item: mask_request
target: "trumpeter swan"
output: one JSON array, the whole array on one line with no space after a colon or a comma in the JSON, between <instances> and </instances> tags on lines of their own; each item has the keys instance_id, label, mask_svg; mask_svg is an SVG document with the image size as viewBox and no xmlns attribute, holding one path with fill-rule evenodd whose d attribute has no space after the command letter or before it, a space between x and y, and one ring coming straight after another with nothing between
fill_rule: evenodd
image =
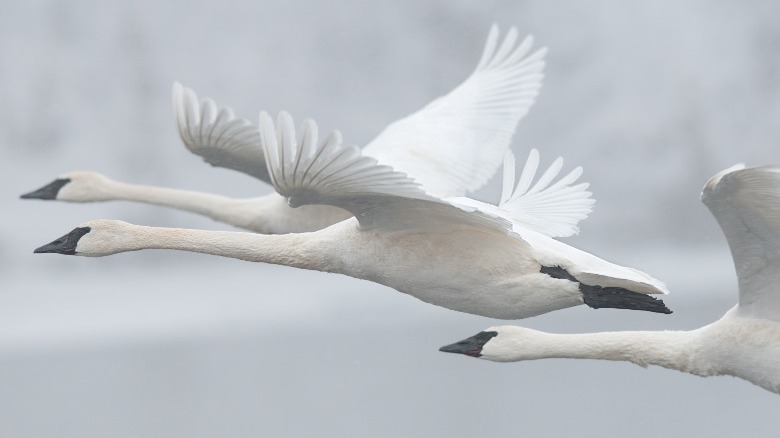
<instances>
[{"instance_id":1,"label":"trumpeter swan","mask_svg":"<svg viewBox=\"0 0 780 438\"><path fill-rule=\"evenodd\" d=\"M505 184L499 207L464 198L437 198L425 192L410 177L361 154L360 148L344 146L337 131L318 144L317 125L306 120L298 142L291 117L282 112L276 128L266 113L260 116L260 130L270 178L278 192L293 206L327 204L349 211L354 217L324 229L310 233L275 235L146 227L104 220L85 223L61 238L39 248L34 252L97 256L150 248L175 249L343 274L380 283L433 304L455 310L502 319L524 318L584 303L594 307L624 308L669 313L663 302L646 294L666 293L663 283L637 270L618 266L554 240L547 235L568 235L575 231L577 222L591 210L592 201L584 183L572 185L582 172L580 167L552 184L561 168L560 158L532 185L538 163L538 154L533 151L515 187L513 158L505 160Z\"/></svg>"},{"instance_id":2,"label":"trumpeter swan","mask_svg":"<svg viewBox=\"0 0 780 438\"><path fill-rule=\"evenodd\" d=\"M771 166L748 168L738 165L718 173L706 184L701 197L719 223L728 241L738 276L739 303L716 322L692 331L633 331L584 334L552 334L515 326L493 327L463 341L443 347L441 351L457 353L494 361L516 361L549 358L576 358L627 361L643 366L656 365L701 376L730 375L742 378L770 391L780 393L780 252L780 166Z\"/></svg>"},{"instance_id":3,"label":"trumpeter swan","mask_svg":"<svg viewBox=\"0 0 780 438\"><path fill-rule=\"evenodd\" d=\"M430 193L443 197L462 196L483 186L498 169L518 122L530 109L540 89L543 76L545 48L529 54L533 40L529 36L518 44L517 31L511 28L500 45L498 27L494 25L491 29L481 58L474 72L462 83L448 94L435 100L419 111L392 123L364 148L364 153L413 177ZM280 233L314 231L347 219L350 214L336 207L317 205L295 210L287 206L285 200L276 193L254 199L234 199L211 194L122 183L93 172L73 172L62 176L38 190L25 194L22 198L83 202L122 200L142 202L170 207L208 216L215 220L261 233ZM212 165L236 170L270 183L256 125L235 116L230 108L220 108L210 99L199 100L193 91L176 83L173 88L173 106L179 134L188 149Z\"/></svg>"}]
</instances>

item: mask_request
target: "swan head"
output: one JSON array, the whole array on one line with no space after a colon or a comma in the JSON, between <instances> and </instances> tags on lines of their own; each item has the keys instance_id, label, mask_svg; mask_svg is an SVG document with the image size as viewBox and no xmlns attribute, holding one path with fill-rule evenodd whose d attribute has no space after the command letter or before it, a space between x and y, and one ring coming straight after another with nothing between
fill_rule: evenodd
<instances>
[{"instance_id":1,"label":"swan head","mask_svg":"<svg viewBox=\"0 0 780 438\"><path fill-rule=\"evenodd\" d=\"M34 253L49 253L97 257L110 255L134 249L133 241L134 237L133 225L125 222L114 220L97 220L82 224L66 234L55 240L34 250Z\"/></svg>"},{"instance_id":2,"label":"swan head","mask_svg":"<svg viewBox=\"0 0 780 438\"><path fill-rule=\"evenodd\" d=\"M487 329L473 336L452 344L441 347L439 351L451 353L456 353L487 360L502 362L538 359L538 344L545 341L540 339L541 332L534 330L516 326L500 326Z\"/></svg>"},{"instance_id":3,"label":"swan head","mask_svg":"<svg viewBox=\"0 0 780 438\"><path fill-rule=\"evenodd\" d=\"M73 172L62 175L48 184L38 189L20 196L23 199L30 199L53 200L72 202L91 202L109 200L107 189L114 181L99 173L93 172L79 171L81 172Z\"/></svg>"}]
</instances>

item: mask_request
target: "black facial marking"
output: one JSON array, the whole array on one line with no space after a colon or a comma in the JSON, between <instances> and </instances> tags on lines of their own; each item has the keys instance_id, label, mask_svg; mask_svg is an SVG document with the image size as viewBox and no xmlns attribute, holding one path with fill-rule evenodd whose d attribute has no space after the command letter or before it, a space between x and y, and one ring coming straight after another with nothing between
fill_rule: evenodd
<instances>
[{"instance_id":1,"label":"black facial marking","mask_svg":"<svg viewBox=\"0 0 780 438\"><path fill-rule=\"evenodd\" d=\"M580 282L564 269L558 266L548 267L543 265L539 271L554 278L567 280L578 283L584 302L588 306L596 309L601 308L614 308L649 311L657 313L672 314L671 310L667 308L663 301L646 294L634 292L624 288L587 285Z\"/></svg>"},{"instance_id":2,"label":"black facial marking","mask_svg":"<svg viewBox=\"0 0 780 438\"><path fill-rule=\"evenodd\" d=\"M21 199L32 199L55 200L62 187L72 181L68 178L60 178L32 192L27 193L20 196Z\"/></svg>"},{"instance_id":3,"label":"black facial marking","mask_svg":"<svg viewBox=\"0 0 780 438\"><path fill-rule=\"evenodd\" d=\"M67 234L48 244L42 246L34 250L34 253L55 253L67 255L76 255L76 247L79 239L92 230L88 227L78 227Z\"/></svg>"},{"instance_id":4,"label":"black facial marking","mask_svg":"<svg viewBox=\"0 0 780 438\"><path fill-rule=\"evenodd\" d=\"M438 351L462 354L474 357L480 357L482 349L489 340L498 335L498 333L494 331L489 331L487 332L483 331L471 337L456 343L441 347Z\"/></svg>"}]
</instances>

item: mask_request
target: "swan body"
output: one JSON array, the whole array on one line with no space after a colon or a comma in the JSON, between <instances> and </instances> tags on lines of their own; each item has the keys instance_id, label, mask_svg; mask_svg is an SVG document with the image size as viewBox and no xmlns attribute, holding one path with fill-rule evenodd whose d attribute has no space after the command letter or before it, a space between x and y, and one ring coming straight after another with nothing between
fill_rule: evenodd
<instances>
[{"instance_id":1,"label":"swan body","mask_svg":"<svg viewBox=\"0 0 780 438\"><path fill-rule=\"evenodd\" d=\"M344 146L337 132L318 144L317 127L311 120L304 123L299 142L290 116L281 113L277 128L266 114L261 114L260 130L270 178L278 192L288 198L290 205L324 204L340 208L355 216L322 230L307 233L276 235L144 227L117 221L95 221L86 223L56 241L38 248L35 252L98 256L143 249L175 249L342 274L383 284L433 304L464 312L504 319L517 319L590 302L595 307L617 307L669 313L662 302L646 295L667 292L663 284L642 272L615 265L554 240L550 235L575 233L577 221L586 216L593 203L586 184L571 185L581 172L579 168L553 183L560 166L560 159L532 185L539 153L533 150L518 185L505 190L503 208L457 198L442 199L429 195L410 177L361 154L360 148ZM511 155L504 163L514 165Z\"/></svg>"},{"instance_id":2,"label":"swan body","mask_svg":"<svg viewBox=\"0 0 780 438\"><path fill-rule=\"evenodd\" d=\"M463 341L443 347L441 351L463 354L488 360L505 362L549 358L570 358L627 361L643 366L656 365L700 376L730 375L744 379L772 392L780 393L780 294L778 288L780 244L780 166L768 166L744 169L740 164L716 174L707 184L701 198L717 219L729 242L739 280L739 303L718 320L706 326L690 331L633 331L580 334L552 334L515 326L492 327Z\"/></svg>"},{"instance_id":3,"label":"swan body","mask_svg":"<svg viewBox=\"0 0 780 438\"><path fill-rule=\"evenodd\" d=\"M474 72L450 93L435 100L419 111L392 123L364 148L364 153L413 177L430 193L440 196L462 196L483 186L499 167L517 124L532 106L541 86L545 48L529 54L532 42L530 37L519 42L515 28L509 29L500 45L498 27L494 25L491 29L481 58ZM71 202L92 202L114 200L135 201L170 207L208 216L215 220L260 233L272 234L319 230L348 218L349 214L333 206L312 205L301 209L291 209L284 198L275 193L263 197L245 200L188 191L119 183L99 174L87 172L75 172L61 176L53 182L21 197L28 199L44 199ZM220 107L211 99L201 99L191 90L177 83L173 86L173 108L179 135L187 148L213 166L233 169L270 184L257 126L244 119L236 117L230 108Z\"/></svg>"}]
</instances>

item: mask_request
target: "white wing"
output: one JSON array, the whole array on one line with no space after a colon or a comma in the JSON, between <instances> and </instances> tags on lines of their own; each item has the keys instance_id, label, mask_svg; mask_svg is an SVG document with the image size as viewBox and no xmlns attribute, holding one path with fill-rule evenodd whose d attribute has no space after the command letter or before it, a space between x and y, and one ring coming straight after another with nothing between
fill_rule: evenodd
<instances>
[{"instance_id":1,"label":"white wing","mask_svg":"<svg viewBox=\"0 0 780 438\"><path fill-rule=\"evenodd\" d=\"M605 287L618 287L641 293L654 294L669 293L664 283L641 271L612 263L558 241L551 237L568 236L578 231L576 224L590 212L595 201L590 198L586 183L572 185L583 172L579 167L552 184L562 168L562 159L558 158L534 184L539 162L539 152L532 149L520 176L515 183L515 160L511 152L507 153L504 161L503 188L499 207L468 198L448 198L447 200L459 205L466 205L478 210L511 221L514 234L519 236L530 245L541 265L562 268L584 284Z\"/></svg>"},{"instance_id":2,"label":"white wing","mask_svg":"<svg viewBox=\"0 0 780 438\"><path fill-rule=\"evenodd\" d=\"M311 204L323 204L337 206L350 212L356 217L362 229L435 229L447 226L472 226L505 234L510 232L512 226L510 222L467 206L459 207L448 202L428 195L414 180L386 165L379 165L374 158L362 156L360 148L342 145L340 133L335 132L318 145L317 124L310 120L304 122L301 129L301 138L297 140L293 122L289 114L281 112L276 127L267 113L260 113L260 126L261 143L268 161L268 172L277 192L286 197L291 206Z\"/></svg>"},{"instance_id":3,"label":"white wing","mask_svg":"<svg viewBox=\"0 0 780 438\"><path fill-rule=\"evenodd\" d=\"M503 210L508 211L511 217L522 226L552 237L565 237L579 233L578 222L586 218L592 210L595 200L591 198L592 193L587 190L589 183L582 183L573 185L582 174L582 167L577 167L553 184L550 184L558 175L563 165L563 159L558 157L533 186L531 186L539 166L539 154L536 149L532 149L516 185L514 179L515 160L511 151L507 151L504 163L502 198L498 206Z\"/></svg>"},{"instance_id":4,"label":"white wing","mask_svg":"<svg viewBox=\"0 0 780 438\"><path fill-rule=\"evenodd\" d=\"M702 200L718 221L729 243L739 281L739 308L741 313L752 316L780 321L780 166L767 166L744 169L744 165L737 165L716 174L706 185L702 194Z\"/></svg>"},{"instance_id":5,"label":"white wing","mask_svg":"<svg viewBox=\"0 0 780 438\"><path fill-rule=\"evenodd\" d=\"M497 216L503 217L512 222L514 231L523 236L523 230L532 230L550 237L564 237L573 235L579 232L577 225L579 221L586 218L595 202L587 189L588 183L573 184L583 172L579 166L567 175L551 185L550 184L561 170L563 161L560 157L550 166L532 187L531 184L535 178L539 162L539 155L537 150L533 148L519 179L515 185L514 174L515 162L514 155L508 151L505 157L504 165L502 198L498 206L487 204L468 198L447 198L463 205L469 205Z\"/></svg>"},{"instance_id":6,"label":"white wing","mask_svg":"<svg viewBox=\"0 0 780 438\"><path fill-rule=\"evenodd\" d=\"M260 146L258 128L245 119L235 117L232 110L226 107L218 108L215 102L207 97L200 101L194 91L176 82L173 87L173 108L180 137L189 150L214 166L236 170L270 183L263 153Z\"/></svg>"},{"instance_id":7,"label":"white wing","mask_svg":"<svg viewBox=\"0 0 780 438\"><path fill-rule=\"evenodd\" d=\"M278 192L288 198L292 205L315 204L333 205L351 212L359 222L361 229L380 229L398 230L407 229L440 230L445 227L463 228L474 227L485 231L511 235L530 244L537 258L543 266L560 266L584 284L626 288L641 293L666 293L663 283L639 271L610 263L539 233L524 228L521 235L515 232L512 217L498 207L465 198L437 199L425 193L412 179L388 166L380 165L373 158L362 156L359 148L343 146L337 133L318 145L316 124L311 121L305 122L301 130L301 139L297 139L291 117L285 113L280 113L276 129L268 114L262 113L260 117L261 142L268 160L269 174Z\"/></svg>"},{"instance_id":8,"label":"white wing","mask_svg":"<svg viewBox=\"0 0 780 438\"><path fill-rule=\"evenodd\" d=\"M421 184L428 193L441 197L462 196L483 186L495 173L510 142L518 121L528 112L540 89L543 75L545 48L528 55L533 39L527 36L518 46L516 29L510 29L502 44L498 46L499 28L494 25L491 29L482 57L475 71L466 80L447 95L436 99L421 110L391 124L365 148L365 154L374 157L381 163L405 172Z\"/></svg>"}]
</instances>

